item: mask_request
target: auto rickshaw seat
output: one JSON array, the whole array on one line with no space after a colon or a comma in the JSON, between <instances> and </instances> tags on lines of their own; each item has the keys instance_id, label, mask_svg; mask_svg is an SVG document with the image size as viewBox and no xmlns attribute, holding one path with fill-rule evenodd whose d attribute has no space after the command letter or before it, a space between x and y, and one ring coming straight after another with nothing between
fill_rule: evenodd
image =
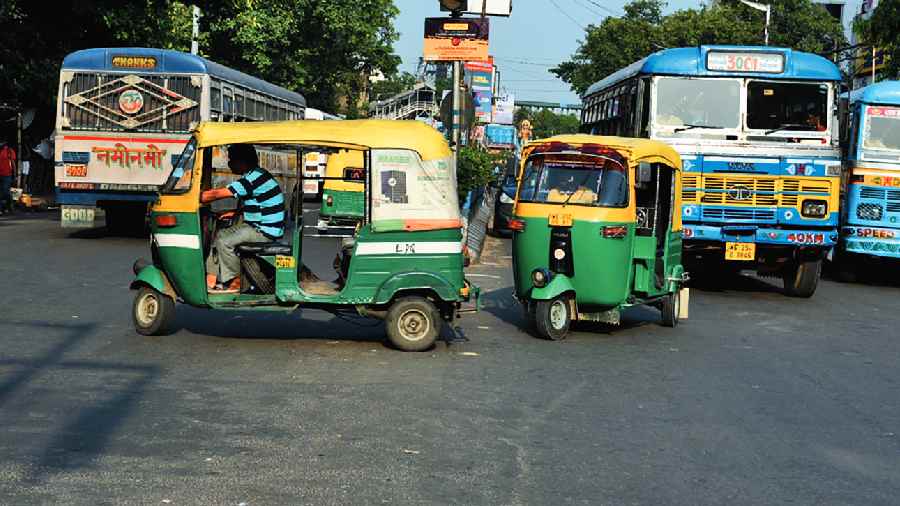
<instances>
[{"instance_id":1,"label":"auto rickshaw seat","mask_svg":"<svg viewBox=\"0 0 900 506\"><path fill-rule=\"evenodd\" d=\"M244 243L237 246L236 251L242 255L250 255L273 256L279 255L284 256L288 256L292 254L292 249L291 245L277 242L259 242L255 243Z\"/></svg>"}]
</instances>

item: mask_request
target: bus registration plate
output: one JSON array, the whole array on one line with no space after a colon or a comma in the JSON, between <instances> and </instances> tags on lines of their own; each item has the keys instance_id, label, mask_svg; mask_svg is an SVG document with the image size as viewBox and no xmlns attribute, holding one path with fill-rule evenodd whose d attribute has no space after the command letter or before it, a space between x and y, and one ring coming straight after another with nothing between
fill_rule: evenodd
<instances>
[{"instance_id":1,"label":"bus registration plate","mask_svg":"<svg viewBox=\"0 0 900 506\"><path fill-rule=\"evenodd\" d=\"M726 260L744 261L755 261L755 251L756 243L748 243L726 242L725 257Z\"/></svg>"},{"instance_id":2,"label":"bus registration plate","mask_svg":"<svg viewBox=\"0 0 900 506\"><path fill-rule=\"evenodd\" d=\"M572 216L571 214L557 213L551 213L548 218L549 226L554 227L571 227L573 222Z\"/></svg>"},{"instance_id":3,"label":"bus registration plate","mask_svg":"<svg viewBox=\"0 0 900 506\"><path fill-rule=\"evenodd\" d=\"M64 228L93 228L95 216L95 208L84 206L62 206L61 213L61 226Z\"/></svg>"}]
</instances>

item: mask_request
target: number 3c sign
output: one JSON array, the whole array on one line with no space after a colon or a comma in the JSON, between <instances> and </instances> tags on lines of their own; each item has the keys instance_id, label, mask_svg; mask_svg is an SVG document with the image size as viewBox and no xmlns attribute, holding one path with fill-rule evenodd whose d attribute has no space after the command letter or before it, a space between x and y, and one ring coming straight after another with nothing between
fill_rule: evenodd
<instances>
[{"instance_id":1,"label":"number 3c sign","mask_svg":"<svg viewBox=\"0 0 900 506\"><path fill-rule=\"evenodd\" d=\"M784 55L773 53L737 52L710 51L707 55L707 69L712 71L735 72L780 73L784 72Z\"/></svg>"}]
</instances>

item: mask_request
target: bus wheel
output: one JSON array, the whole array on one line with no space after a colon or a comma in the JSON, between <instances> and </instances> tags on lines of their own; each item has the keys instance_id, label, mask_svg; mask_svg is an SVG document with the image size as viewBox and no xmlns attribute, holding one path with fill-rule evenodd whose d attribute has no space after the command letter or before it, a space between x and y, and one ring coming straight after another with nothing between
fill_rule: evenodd
<instances>
[{"instance_id":1,"label":"bus wheel","mask_svg":"<svg viewBox=\"0 0 900 506\"><path fill-rule=\"evenodd\" d=\"M387 335L391 344L403 351L425 351L433 346L440 332L443 321L438 310L433 303L423 297L413 296L399 299L392 304L387 312L385 320Z\"/></svg>"},{"instance_id":2,"label":"bus wheel","mask_svg":"<svg viewBox=\"0 0 900 506\"><path fill-rule=\"evenodd\" d=\"M566 295L561 295L549 301L541 300L535 302L535 325L538 335L545 339L556 341L565 339L571 324L572 318L570 311L569 297Z\"/></svg>"},{"instance_id":3,"label":"bus wheel","mask_svg":"<svg viewBox=\"0 0 900 506\"><path fill-rule=\"evenodd\" d=\"M677 290L663 298L660 304L661 318L661 322L662 326L673 328L677 326L681 303L680 296L680 290Z\"/></svg>"},{"instance_id":4,"label":"bus wheel","mask_svg":"<svg viewBox=\"0 0 900 506\"><path fill-rule=\"evenodd\" d=\"M822 259L816 260L796 261L788 265L783 273L783 277L785 294L789 296L803 298L809 298L815 293L822 269Z\"/></svg>"},{"instance_id":5,"label":"bus wheel","mask_svg":"<svg viewBox=\"0 0 900 506\"><path fill-rule=\"evenodd\" d=\"M139 334L148 336L165 334L170 328L175 315L175 303L171 298L151 288L145 286L140 288L134 301L132 315L135 328Z\"/></svg>"}]
</instances>

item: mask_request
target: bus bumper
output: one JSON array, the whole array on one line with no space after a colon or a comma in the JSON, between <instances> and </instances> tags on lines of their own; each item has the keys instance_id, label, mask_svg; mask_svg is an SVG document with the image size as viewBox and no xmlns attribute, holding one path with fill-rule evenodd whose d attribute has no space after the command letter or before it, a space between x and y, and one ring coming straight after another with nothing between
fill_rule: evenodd
<instances>
[{"instance_id":1,"label":"bus bumper","mask_svg":"<svg viewBox=\"0 0 900 506\"><path fill-rule=\"evenodd\" d=\"M871 227L848 226L842 228L841 233L843 240L843 248L847 252L887 258L900 258L900 229L889 228Z\"/></svg>"},{"instance_id":2,"label":"bus bumper","mask_svg":"<svg viewBox=\"0 0 900 506\"><path fill-rule=\"evenodd\" d=\"M816 247L829 249L837 243L838 235L836 229L808 229L804 230L771 228L752 226L717 226L684 224L683 235L686 246L691 242L697 241L725 243L730 242L751 242L762 245L805 247Z\"/></svg>"}]
</instances>

